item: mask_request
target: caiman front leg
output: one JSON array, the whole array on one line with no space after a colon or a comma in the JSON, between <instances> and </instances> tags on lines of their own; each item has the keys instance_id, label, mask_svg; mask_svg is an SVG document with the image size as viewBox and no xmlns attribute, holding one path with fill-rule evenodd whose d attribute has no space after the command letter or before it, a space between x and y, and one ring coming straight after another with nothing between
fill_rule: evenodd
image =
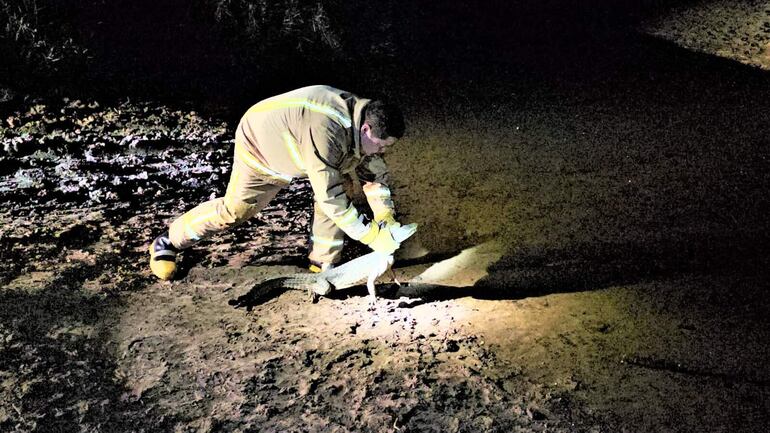
<instances>
[{"instance_id":1,"label":"caiman front leg","mask_svg":"<svg viewBox=\"0 0 770 433\"><path fill-rule=\"evenodd\" d=\"M367 287L369 295L368 308L370 311L375 309L377 300L376 295L376 291L374 282L378 277L376 273L371 273L367 280Z\"/></svg>"}]
</instances>

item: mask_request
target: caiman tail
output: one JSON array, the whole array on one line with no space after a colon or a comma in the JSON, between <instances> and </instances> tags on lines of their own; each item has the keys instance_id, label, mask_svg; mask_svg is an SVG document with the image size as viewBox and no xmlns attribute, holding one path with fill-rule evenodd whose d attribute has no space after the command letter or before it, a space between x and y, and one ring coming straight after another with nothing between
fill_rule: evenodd
<instances>
[{"instance_id":1,"label":"caiman tail","mask_svg":"<svg viewBox=\"0 0 770 433\"><path fill-rule=\"evenodd\" d=\"M278 296L288 290L299 290L306 291L314 303L317 299L317 296L328 294L332 288L328 281L319 274L295 274L285 277L273 278L256 284L246 294L227 302L236 308L245 307L250 312L253 306L262 304Z\"/></svg>"}]
</instances>

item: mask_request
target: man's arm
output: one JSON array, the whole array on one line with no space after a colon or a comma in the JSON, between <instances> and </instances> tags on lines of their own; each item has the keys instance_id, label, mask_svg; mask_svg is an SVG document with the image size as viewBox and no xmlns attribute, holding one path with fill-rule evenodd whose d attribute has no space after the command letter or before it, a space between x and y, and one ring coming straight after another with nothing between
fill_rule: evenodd
<instances>
[{"instance_id":1,"label":"man's arm","mask_svg":"<svg viewBox=\"0 0 770 433\"><path fill-rule=\"evenodd\" d=\"M344 157L343 151L348 139L345 131L334 123L327 122L322 124L317 124L308 128L307 135L303 140L303 159L308 177L314 192L316 202L324 213L351 238L369 246L374 250L387 254L391 254L401 245L394 240L387 225L383 227L376 223L364 224L363 219L345 194L342 175L339 170Z\"/></svg>"},{"instance_id":2,"label":"man's arm","mask_svg":"<svg viewBox=\"0 0 770 433\"><path fill-rule=\"evenodd\" d=\"M374 220L377 222L385 221L388 225L395 222L395 207L391 196L391 192L389 186L389 171L382 155L371 155L364 160L357 170L358 177L364 181L363 190L374 216Z\"/></svg>"},{"instance_id":3,"label":"man's arm","mask_svg":"<svg viewBox=\"0 0 770 433\"><path fill-rule=\"evenodd\" d=\"M346 130L336 123L330 122L323 123L319 122L309 127L303 140L302 156L316 201L323 212L352 239L359 240L368 233L369 229L362 221L357 210L350 202L345 192L343 178L339 168L343 161L344 155L343 151L348 139Z\"/></svg>"}]
</instances>

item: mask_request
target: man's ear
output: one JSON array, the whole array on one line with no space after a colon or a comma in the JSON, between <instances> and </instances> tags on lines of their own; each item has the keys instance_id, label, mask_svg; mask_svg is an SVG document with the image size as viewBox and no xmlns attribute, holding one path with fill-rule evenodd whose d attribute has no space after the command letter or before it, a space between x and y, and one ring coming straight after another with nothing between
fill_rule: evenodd
<instances>
[{"instance_id":1,"label":"man's ear","mask_svg":"<svg viewBox=\"0 0 770 433\"><path fill-rule=\"evenodd\" d=\"M361 133L369 137L369 133L371 130L370 124L369 126L368 123L364 122L361 127Z\"/></svg>"}]
</instances>

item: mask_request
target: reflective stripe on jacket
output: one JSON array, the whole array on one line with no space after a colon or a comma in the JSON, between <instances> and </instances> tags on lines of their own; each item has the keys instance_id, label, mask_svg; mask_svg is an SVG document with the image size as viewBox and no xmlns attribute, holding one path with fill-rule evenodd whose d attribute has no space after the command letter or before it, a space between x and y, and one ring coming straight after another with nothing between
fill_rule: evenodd
<instances>
[{"instance_id":1,"label":"reflective stripe on jacket","mask_svg":"<svg viewBox=\"0 0 770 433\"><path fill-rule=\"evenodd\" d=\"M363 122L362 111L369 100L358 97L350 93L327 86L309 86L266 99L252 106L241 119L236 132L236 155L256 170L274 178L280 182L288 183L293 177L305 177L309 178L316 200L323 211L350 237L357 240L366 233L366 227L359 220L359 214L349 201L344 190L342 174L356 170L362 162L360 139L360 128ZM387 189L387 169L379 154L366 158L364 170L372 180L381 183L383 188Z\"/></svg>"}]
</instances>

